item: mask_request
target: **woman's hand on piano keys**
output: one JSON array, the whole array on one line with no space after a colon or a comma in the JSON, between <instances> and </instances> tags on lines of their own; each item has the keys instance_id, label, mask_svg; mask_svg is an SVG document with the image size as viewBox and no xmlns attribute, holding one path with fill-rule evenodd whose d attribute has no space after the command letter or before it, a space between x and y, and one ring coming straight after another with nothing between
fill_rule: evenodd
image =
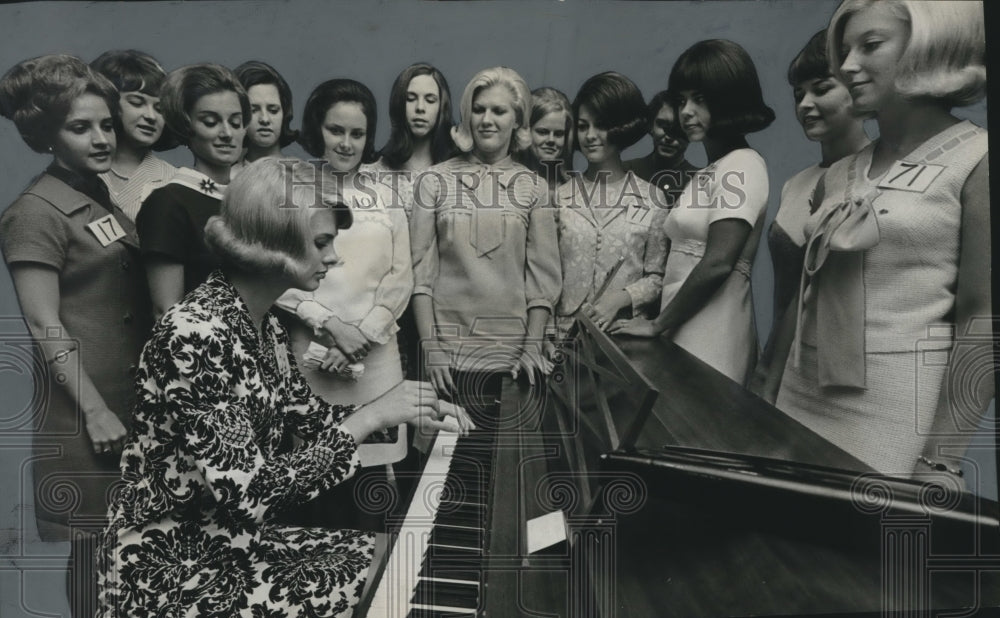
<instances>
[{"instance_id":1,"label":"woman's hand on piano keys","mask_svg":"<svg viewBox=\"0 0 1000 618\"><path fill-rule=\"evenodd\" d=\"M425 369L427 378L437 394L444 396L454 396L456 392L450 366L437 365Z\"/></svg>"},{"instance_id":2,"label":"woman's hand on piano keys","mask_svg":"<svg viewBox=\"0 0 1000 618\"><path fill-rule=\"evenodd\" d=\"M476 428L471 418L463 408L444 401L439 401L442 416L438 419L420 416L413 419L408 423L417 431L432 435L437 431L442 431L464 435Z\"/></svg>"},{"instance_id":3,"label":"woman's hand on piano keys","mask_svg":"<svg viewBox=\"0 0 1000 618\"><path fill-rule=\"evenodd\" d=\"M415 423L448 431L457 431L464 434L475 427L463 408L439 399L433 386L428 382L403 381L380 397L361 407L343 423L360 444L368 434L405 423Z\"/></svg>"}]
</instances>

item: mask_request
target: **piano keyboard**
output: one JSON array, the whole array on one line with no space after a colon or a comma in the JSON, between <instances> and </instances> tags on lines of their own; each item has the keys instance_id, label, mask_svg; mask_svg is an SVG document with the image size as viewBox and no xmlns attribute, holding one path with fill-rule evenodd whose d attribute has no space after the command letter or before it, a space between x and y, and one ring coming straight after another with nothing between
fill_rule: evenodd
<instances>
[{"instance_id":1,"label":"piano keyboard","mask_svg":"<svg viewBox=\"0 0 1000 618\"><path fill-rule=\"evenodd\" d=\"M480 412L472 416L478 428L465 437L443 432L439 433L429 454L405 518L400 526L386 565L367 612L368 618L436 618L474 616L482 608L484 560L490 521L490 489L493 485L493 459L496 431Z\"/></svg>"}]
</instances>

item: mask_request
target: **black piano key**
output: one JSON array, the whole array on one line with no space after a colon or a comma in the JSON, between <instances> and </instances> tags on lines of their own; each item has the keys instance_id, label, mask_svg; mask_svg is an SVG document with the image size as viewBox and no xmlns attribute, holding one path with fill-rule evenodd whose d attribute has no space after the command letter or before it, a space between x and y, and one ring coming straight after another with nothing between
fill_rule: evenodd
<instances>
[{"instance_id":1,"label":"black piano key","mask_svg":"<svg viewBox=\"0 0 1000 618\"><path fill-rule=\"evenodd\" d=\"M476 508L469 505L462 505L452 502L442 502L435 520L435 524L453 525L470 527L483 528L486 523L486 515L484 509Z\"/></svg>"},{"instance_id":2,"label":"black piano key","mask_svg":"<svg viewBox=\"0 0 1000 618\"><path fill-rule=\"evenodd\" d=\"M446 582L422 580L417 585L411 601L417 604L436 606L446 606L462 608L475 609L479 607L479 586L475 584L461 584Z\"/></svg>"},{"instance_id":3,"label":"black piano key","mask_svg":"<svg viewBox=\"0 0 1000 618\"><path fill-rule=\"evenodd\" d=\"M414 608L407 614L407 618L467 618L472 614L461 612L454 612L439 610L429 610L421 608Z\"/></svg>"},{"instance_id":4,"label":"black piano key","mask_svg":"<svg viewBox=\"0 0 1000 618\"><path fill-rule=\"evenodd\" d=\"M446 480L442 489L442 499L462 499L462 497L477 498L476 502L482 503L487 493L487 488L478 483L468 483L460 479L460 477L449 477Z\"/></svg>"},{"instance_id":5,"label":"black piano key","mask_svg":"<svg viewBox=\"0 0 1000 618\"><path fill-rule=\"evenodd\" d=\"M436 560L442 559L450 561L462 561L470 563L481 563L483 555L483 548L467 548L430 543L427 549L425 557L433 566Z\"/></svg>"},{"instance_id":6,"label":"black piano key","mask_svg":"<svg viewBox=\"0 0 1000 618\"><path fill-rule=\"evenodd\" d=\"M467 547L482 547L483 536L480 530L468 528L458 528L436 523L433 528L430 538L430 543L454 546Z\"/></svg>"},{"instance_id":7,"label":"black piano key","mask_svg":"<svg viewBox=\"0 0 1000 618\"><path fill-rule=\"evenodd\" d=\"M481 506L485 506L487 502L486 495L453 488L449 488L446 486L441 495L441 501L444 502L466 504Z\"/></svg>"},{"instance_id":8,"label":"black piano key","mask_svg":"<svg viewBox=\"0 0 1000 618\"><path fill-rule=\"evenodd\" d=\"M429 562L425 562L419 573L420 577L447 579L459 580L473 582L480 582L484 578L481 569L470 568L469 564L459 562L448 564L444 561L437 561L432 566Z\"/></svg>"}]
</instances>

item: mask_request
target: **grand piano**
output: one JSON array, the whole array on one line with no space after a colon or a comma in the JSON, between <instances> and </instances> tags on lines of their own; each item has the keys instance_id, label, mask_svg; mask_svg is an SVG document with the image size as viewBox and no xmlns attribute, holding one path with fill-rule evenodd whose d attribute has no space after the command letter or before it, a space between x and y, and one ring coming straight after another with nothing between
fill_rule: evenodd
<instances>
[{"instance_id":1,"label":"grand piano","mask_svg":"<svg viewBox=\"0 0 1000 618\"><path fill-rule=\"evenodd\" d=\"M584 318L576 338L563 349L556 372L534 385L504 377L483 386L479 400L465 402L479 426L469 437L439 434L407 507L388 519L393 544L357 615L381 618L540 616L590 617L804 615L810 614L931 615L931 610L953 610L945 615L975 615L979 609L1000 606L1000 527L997 504L965 492L960 480L940 473L912 481L885 477L665 340L611 339Z\"/></svg>"}]
</instances>

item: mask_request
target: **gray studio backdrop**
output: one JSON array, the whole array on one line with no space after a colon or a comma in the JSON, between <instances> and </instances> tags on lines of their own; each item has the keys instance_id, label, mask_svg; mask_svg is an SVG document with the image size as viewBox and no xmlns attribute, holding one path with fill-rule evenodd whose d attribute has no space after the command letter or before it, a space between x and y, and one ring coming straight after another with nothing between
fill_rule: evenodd
<instances>
[{"instance_id":1,"label":"gray studio backdrop","mask_svg":"<svg viewBox=\"0 0 1000 618\"><path fill-rule=\"evenodd\" d=\"M838 2L826 0L671 2L555 2L423 3L409 2L329 3L313 0L269 2L165 2L131 3L35 2L0 6L0 72L25 58L50 53L70 53L89 61L107 49L134 48L152 53L169 70L192 62L213 61L232 67L253 58L275 65L293 88L297 120L311 87L331 77L350 77L370 86L380 104L376 145L381 147L388 135L387 99L392 82L400 70L414 61L430 61L446 74L455 101L474 72L489 66L506 65L518 71L532 88L551 85L572 97L585 78L605 70L618 70L634 80L647 97L664 88L674 59L693 42L708 38L729 38L744 46L757 64L766 101L778 115L772 127L748 138L768 163L771 191L768 221L774 217L783 181L819 159L819 147L804 138L794 116L792 94L785 78L788 63L814 32L825 27ZM62 565L33 557L66 549L30 543L35 536L30 500L28 435L0 436L0 616L57 615L63 610L61 574L47 571ZM5 208L50 159L30 151L8 121L0 121L0 209ZM30 376L14 367L0 364L0 425L11 425L27 406L32 388ZM763 341L772 326L771 261L763 241L754 266L753 281L758 330ZM0 335L25 333L18 306L6 269L0 268ZM995 469L990 448L979 448L973 454L985 467L986 493L995 496ZM983 103L957 113L985 126L987 106ZM190 165L190 152L182 148L163 154L173 164ZM626 154L637 157L649 151L651 143L647 137ZM691 162L705 164L703 149L696 144L688 150ZM288 153L305 156L296 145Z\"/></svg>"}]
</instances>

